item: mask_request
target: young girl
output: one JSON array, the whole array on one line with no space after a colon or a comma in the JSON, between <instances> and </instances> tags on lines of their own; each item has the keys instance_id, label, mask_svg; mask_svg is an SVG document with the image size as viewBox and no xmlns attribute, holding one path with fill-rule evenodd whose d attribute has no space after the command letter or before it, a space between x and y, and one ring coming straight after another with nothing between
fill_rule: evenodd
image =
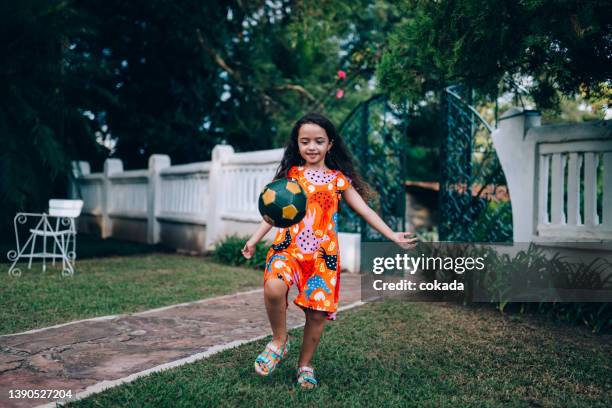
<instances>
[{"instance_id":1,"label":"young girl","mask_svg":"<svg viewBox=\"0 0 612 408\"><path fill-rule=\"evenodd\" d=\"M310 113L299 119L293 127L288 145L274 179L285 177L296 179L306 192L308 199L306 216L299 223L287 228L279 229L267 256L264 277L264 301L274 337L255 361L255 371L262 376L270 375L289 350L289 345L286 324L287 294L291 285L296 283L299 293L294 302L304 310L306 317L302 347L298 364L297 381L303 388L312 388L318 385L310 362L323 332L325 320L334 320L337 311L340 282L340 257L337 236L338 204L342 194L348 205L384 236L405 248L415 247L416 238L408 238L409 232L393 232L375 212L363 201L371 195L369 187L356 172L350 155L333 124L321 114ZM246 259L253 257L256 244L273 227L263 220L261 225L241 250Z\"/></svg>"}]
</instances>

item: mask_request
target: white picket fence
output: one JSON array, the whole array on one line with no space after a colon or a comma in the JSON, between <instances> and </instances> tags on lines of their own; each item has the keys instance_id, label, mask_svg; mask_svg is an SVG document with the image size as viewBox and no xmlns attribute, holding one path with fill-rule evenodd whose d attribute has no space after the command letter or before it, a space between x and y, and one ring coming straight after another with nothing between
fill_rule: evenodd
<instances>
[{"instance_id":1,"label":"white picket fence","mask_svg":"<svg viewBox=\"0 0 612 408\"><path fill-rule=\"evenodd\" d=\"M277 149L240 153L235 153L232 147L227 145L219 145L214 148L211 161L172 166L167 155L154 155L150 157L148 169L124 171L122 163L119 159L106 159L103 173L91 174L88 162L73 162L77 183L71 186L71 198L82 197L84 204L82 214L78 221L79 232L98 234L104 238L109 237L152 244L161 243L167 246L201 253L212 249L219 240L230 235L247 236L253 233L261 221L257 206L258 195L263 188L273 177L282 157L283 149ZM342 256L342 266L352 273L359 269L360 234L340 233L340 249ZM271 240L276 229L272 229L265 239Z\"/></svg>"},{"instance_id":2,"label":"white picket fence","mask_svg":"<svg viewBox=\"0 0 612 408\"><path fill-rule=\"evenodd\" d=\"M493 142L505 173L512 205L514 237L514 242L555 242L612 241L612 121L597 121L574 124L540 126L540 115L513 108L501 118L499 128L492 133Z\"/></svg>"}]
</instances>

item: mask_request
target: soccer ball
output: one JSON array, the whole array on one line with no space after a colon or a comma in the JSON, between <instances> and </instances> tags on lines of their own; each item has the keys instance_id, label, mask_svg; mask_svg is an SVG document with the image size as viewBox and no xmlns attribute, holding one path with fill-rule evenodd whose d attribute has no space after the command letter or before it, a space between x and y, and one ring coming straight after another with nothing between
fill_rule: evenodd
<instances>
[{"instance_id":1,"label":"soccer ball","mask_svg":"<svg viewBox=\"0 0 612 408\"><path fill-rule=\"evenodd\" d=\"M260 195L258 207L261 214L265 221L276 227L285 228L295 224L302 220L305 216L307 204L307 197L305 192L298 182L293 179L282 178L271 182L265 186Z\"/></svg>"}]
</instances>

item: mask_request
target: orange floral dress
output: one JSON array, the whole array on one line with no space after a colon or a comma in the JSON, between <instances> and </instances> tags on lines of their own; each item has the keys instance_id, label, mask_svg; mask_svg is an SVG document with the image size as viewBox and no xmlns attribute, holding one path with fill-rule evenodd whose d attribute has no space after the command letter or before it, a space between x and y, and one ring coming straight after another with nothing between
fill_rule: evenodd
<instances>
[{"instance_id":1,"label":"orange floral dress","mask_svg":"<svg viewBox=\"0 0 612 408\"><path fill-rule=\"evenodd\" d=\"M338 170L313 171L300 166L292 166L287 176L296 180L305 190L308 198L306 215L300 222L292 226L278 230L273 243L267 254L264 282L270 279L281 279L290 287L295 283L299 293L293 303L303 308L328 312L327 320L335 320L338 303L340 284L340 259L338 239L338 206L342 192L350 186L350 179Z\"/></svg>"}]
</instances>

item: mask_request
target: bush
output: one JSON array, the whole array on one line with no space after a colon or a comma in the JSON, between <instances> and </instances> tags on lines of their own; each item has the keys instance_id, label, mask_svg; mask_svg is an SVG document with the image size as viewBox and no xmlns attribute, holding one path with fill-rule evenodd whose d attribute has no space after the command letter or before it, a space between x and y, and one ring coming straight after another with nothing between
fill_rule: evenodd
<instances>
[{"instance_id":1,"label":"bush","mask_svg":"<svg viewBox=\"0 0 612 408\"><path fill-rule=\"evenodd\" d=\"M263 270L265 267L266 256L270 246L265 242L261 241L257 244L254 256L250 259L245 259L242 254L241 251L248 239L247 237L239 237L234 235L226 238L217 244L212 257L217 261L224 264L236 266L247 266Z\"/></svg>"}]
</instances>

